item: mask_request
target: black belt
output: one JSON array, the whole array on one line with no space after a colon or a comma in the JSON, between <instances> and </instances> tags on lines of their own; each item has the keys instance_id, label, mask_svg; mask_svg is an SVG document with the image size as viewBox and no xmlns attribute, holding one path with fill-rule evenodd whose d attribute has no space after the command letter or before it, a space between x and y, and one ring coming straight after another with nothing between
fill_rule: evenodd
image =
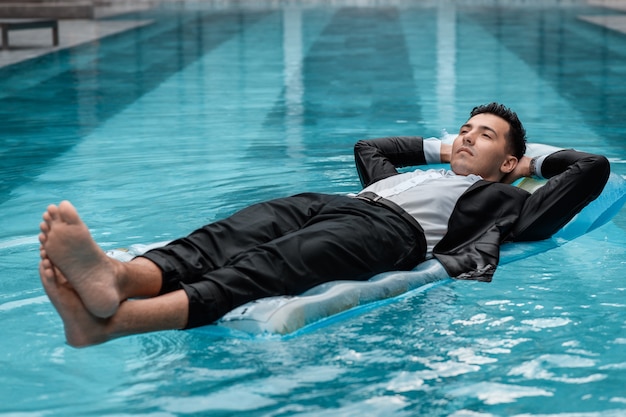
<instances>
[{"instance_id":1,"label":"black belt","mask_svg":"<svg viewBox=\"0 0 626 417\"><path fill-rule=\"evenodd\" d=\"M380 206L385 208L393 212L398 215L411 225L415 229L420 233L423 238L425 238L425 234L423 229L417 220L402 208L396 204L391 201L384 198L380 196L375 193L367 191L369 192L362 192L353 197L362 200L374 205Z\"/></svg>"}]
</instances>

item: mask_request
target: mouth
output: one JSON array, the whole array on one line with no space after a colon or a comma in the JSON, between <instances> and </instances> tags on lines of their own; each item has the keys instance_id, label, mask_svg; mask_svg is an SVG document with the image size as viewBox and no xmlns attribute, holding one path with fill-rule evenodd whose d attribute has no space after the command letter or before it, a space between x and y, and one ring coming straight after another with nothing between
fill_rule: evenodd
<instances>
[{"instance_id":1,"label":"mouth","mask_svg":"<svg viewBox=\"0 0 626 417\"><path fill-rule=\"evenodd\" d=\"M457 153L460 153L465 152L471 155L473 155L473 152L468 148L464 146L461 146L457 151Z\"/></svg>"}]
</instances>

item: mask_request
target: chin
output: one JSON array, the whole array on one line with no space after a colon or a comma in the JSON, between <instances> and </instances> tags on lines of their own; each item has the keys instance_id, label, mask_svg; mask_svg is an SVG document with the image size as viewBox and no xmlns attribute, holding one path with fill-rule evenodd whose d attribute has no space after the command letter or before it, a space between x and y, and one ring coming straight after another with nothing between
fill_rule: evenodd
<instances>
[{"instance_id":1,"label":"chin","mask_svg":"<svg viewBox=\"0 0 626 417\"><path fill-rule=\"evenodd\" d=\"M472 172L469 170L470 169L462 164L451 164L451 169L455 174L460 175L464 175L466 176L471 174Z\"/></svg>"}]
</instances>

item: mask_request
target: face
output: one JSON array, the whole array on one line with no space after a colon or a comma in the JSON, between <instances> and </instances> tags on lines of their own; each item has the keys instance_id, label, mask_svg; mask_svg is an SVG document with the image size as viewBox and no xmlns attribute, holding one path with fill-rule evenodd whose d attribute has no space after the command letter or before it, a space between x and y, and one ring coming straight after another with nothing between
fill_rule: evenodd
<instances>
[{"instance_id":1,"label":"face","mask_svg":"<svg viewBox=\"0 0 626 417\"><path fill-rule=\"evenodd\" d=\"M483 113L472 117L461 127L458 135L453 144L450 162L452 170L459 175L476 174L487 180L494 181L500 181L504 175L512 171L517 163L517 158L507 152L507 146L506 135L509 131L509 125L503 118L487 113Z\"/></svg>"}]
</instances>

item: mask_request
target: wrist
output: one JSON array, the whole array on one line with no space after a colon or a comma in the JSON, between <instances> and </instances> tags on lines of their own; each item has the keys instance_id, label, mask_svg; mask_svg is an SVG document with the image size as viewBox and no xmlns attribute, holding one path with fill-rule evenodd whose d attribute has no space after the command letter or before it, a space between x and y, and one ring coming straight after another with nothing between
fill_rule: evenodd
<instances>
[{"instance_id":1,"label":"wrist","mask_svg":"<svg viewBox=\"0 0 626 417\"><path fill-rule=\"evenodd\" d=\"M441 144L440 153L440 161L443 163L449 163L451 159L452 145L443 143Z\"/></svg>"}]
</instances>

